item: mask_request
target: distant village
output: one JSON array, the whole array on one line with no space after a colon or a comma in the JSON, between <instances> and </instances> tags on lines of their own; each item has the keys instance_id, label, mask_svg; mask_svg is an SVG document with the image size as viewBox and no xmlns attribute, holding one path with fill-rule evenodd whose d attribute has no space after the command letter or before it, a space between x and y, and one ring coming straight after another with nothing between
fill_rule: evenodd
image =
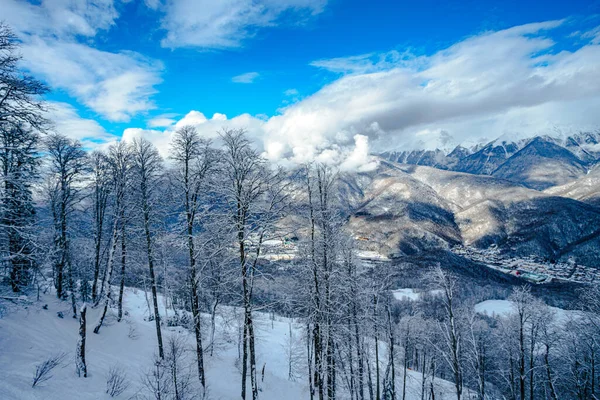
<instances>
[{"instance_id":1,"label":"distant village","mask_svg":"<svg viewBox=\"0 0 600 400\"><path fill-rule=\"evenodd\" d=\"M550 262L534 256L516 257L512 257L501 253L499 249L494 245L486 249L481 249L456 245L451 250L453 253L487 265L488 267L514 276L535 284L543 284L558 280L587 283L600 282L600 269L578 264L572 260L565 262Z\"/></svg>"},{"instance_id":2,"label":"distant village","mask_svg":"<svg viewBox=\"0 0 600 400\"><path fill-rule=\"evenodd\" d=\"M578 264L572 260L565 262L550 262L535 256L513 257L502 253L498 247L493 245L486 249L458 245L451 248L453 253L483 264L488 267L524 280L534 284L543 284L558 280L586 283L600 282L600 269ZM268 240L263 243L260 258L272 261L291 261L298 255L295 240L287 238ZM373 266L379 263L392 261L387 257L374 251L356 250L356 256L367 266Z\"/></svg>"}]
</instances>

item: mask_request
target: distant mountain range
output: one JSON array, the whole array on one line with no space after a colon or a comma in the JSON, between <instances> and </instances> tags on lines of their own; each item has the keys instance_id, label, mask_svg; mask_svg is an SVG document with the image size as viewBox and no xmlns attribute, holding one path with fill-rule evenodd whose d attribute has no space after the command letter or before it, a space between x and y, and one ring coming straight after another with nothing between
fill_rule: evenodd
<instances>
[{"instance_id":1,"label":"distant mountain range","mask_svg":"<svg viewBox=\"0 0 600 400\"><path fill-rule=\"evenodd\" d=\"M360 246L386 254L411 255L432 250L447 249L456 244L485 248L495 244L503 252L521 256L534 255L548 260L561 261L571 260L584 265L600 268L600 132L579 134L560 139L544 135L516 142L496 141L468 148L459 146L449 152L438 150L419 150L381 153L379 167L375 171L343 174L338 196L349 213L349 227L356 236L364 239Z\"/></svg>"},{"instance_id":2,"label":"distant mountain range","mask_svg":"<svg viewBox=\"0 0 600 400\"><path fill-rule=\"evenodd\" d=\"M562 138L557 138L550 136L539 136L514 142L498 139L485 144L480 144L470 147L458 146L448 153L441 150L416 150L396 152L387 152L380 154L383 159L399 163L434 167L440 169L483 175L489 175L519 183L531 188L541 190L551 187L565 184L586 174L600 159L600 131L595 132L584 132Z\"/></svg>"}]
</instances>

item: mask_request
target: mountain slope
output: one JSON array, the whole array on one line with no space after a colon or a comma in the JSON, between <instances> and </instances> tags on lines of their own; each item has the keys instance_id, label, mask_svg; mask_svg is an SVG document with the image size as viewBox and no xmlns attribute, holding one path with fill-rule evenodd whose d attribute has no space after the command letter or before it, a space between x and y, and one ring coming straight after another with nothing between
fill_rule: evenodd
<instances>
[{"instance_id":1,"label":"mountain slope","mask_svg":"<svg viewBox=\"0 0 600 400\"><path fill-rule=\"evenodd\" d=\"M398 169L432 190L432 196L420 196L421 204L434 197L438 204L445 204L444 209L452 214L452 219L459 229L460 238L464 244L485 248L492 244L498 244L504 251L519 255L535 255L551 259L574 257L580 262L586 265L600 265L600 256L597 251L589 252L589 246L600 246L600 210L581 202L540 192L512 182L491 177L448 171L443 171L429 167L396 164L381 162L388 169Z\"/></svg>"},{"instance_id":2,"label":"mountain slope","mask_svg":"<svg viewBox=\"0 0 600 400\"><path fill-rule=\"evenodd\" d=\"M461 172L465 172L473 174L478 174L489 175L520 149L519 144L512 142L500 141L502 142L494 141L489 143L479 150L472 154L460 160L456 165L455 170Z\"/></svg>"},{"instance_id":3,"label":"mountain slope","mask_svg":"<svg viewBox=\"0 0 600 400\"><path fill-rule=\"evenodd\" d=\"M583 162L568 150L544 138L538 137L533 140L526 146L513 155L490 175L522 184L534 189L543 190L551 186L561 185L578 178L587 172Z\"/></svg>"},{"instance_id":4,"label":"mountain slope","mask_svg":"<svg viewBox=\"0 0 600 400\"><path fill-rule=\"evenodd\" d=\"M79 324L74 318L58 318L57 311L68 313L69 305L50 294L41 294L40 301L23 295L19 301L22 305L17 306L0 299L0 308L3 312L0 322L0 399L15 400L35 399L44 400L64 400L111 399L106 392L108 370L116 366L124 371L127 388L117 399L148 399L156 397L148 386L157 367L154 361L156 346L156 335L153 321L149 321L144 291L126 287L124 300L127 318L118 324L111 309L107 322L98 335L91 332L92 323L100 311L89 306L88 313L86 346L87 378L76 376L74 363ZM310 398L306 367L303 362L307 357L303 337L305 325L294 319L254 312L257 364L263 368L259 383L260 399L269 400L289 399L294 400ZM237 340L241 313L232 307L220 306L216 320L215 355L205 352L205 370L207 374L207 399L236 399L240 397L241 379ZM171 337L183 346L178 368L178 377L187 389L184 398L202 398L192 349L194 338L190 331L182 326L163 326L165 345ZM51 355L64 352L65 356L61 365L53 370L50 379L32 389L31 384L36 365ZM422 375L416 371L406 371L406 391L408 400L420 399ZM443 400L456 398L451 382L435 377L435 397ZM294 379L289 378L289 351L295 355ZM403 374L400 368L396 373L396 384L399 388L403 381ZM349 398L344 386L340 385L338 397ZM203 329L209 326L209 315L203 315ZM379 351L385 356L387 350L384 343L380 343ZM160 303L165 322L172 311L166 312ZM168 383L171 377L163 374L162 384Z\"/></svg>"},{"instance_id":5,"label":"mountain slope","mask_svg":"<svg viewBox=\"0 0 600 400\"><path fill-rule=\"evenodd\" d=\"M545 190L546 193L559 196L566 197L581 201L595 206L600 208L600 163L589 170L587 174L577 179L563 185L552 187Z\"/></svg>"},{"instance_id":6,"label":"mountain slope","mask_svg":"<svg viewBox=\"0 0 600 400\"><path fill-rule=\"evenodd\" d=\"M357 236L366 239L364 246L387 254L400 251L405 254L413 254L420 251L436 248L445 248L461 242L460 231L454 220L451 204L436 194L434 190L396 168L393 164L382 163L377 170L369 173L343 174L340 189L340 196L350 215L348 228Z\"/></svg>"}]
</instances>

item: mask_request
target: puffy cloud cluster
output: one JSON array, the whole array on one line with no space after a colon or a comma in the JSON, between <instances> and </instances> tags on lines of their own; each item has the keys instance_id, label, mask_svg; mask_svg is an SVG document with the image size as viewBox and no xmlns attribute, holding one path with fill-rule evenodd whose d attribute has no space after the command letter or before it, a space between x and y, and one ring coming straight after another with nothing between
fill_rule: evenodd
<instances>
[{"instance_id":1,"label":"puffy cloud cluster","mask_svg":"<svg viewBox=\"0 0 600 400\"><path fill-rule=\"evenodd\" d=\"M152 129L130 128L125 129L122 136L124 140L132 140L133 138L142 136L149 140L156 146L163 157L167 157L169 153L170 145L174 132L178 129L184 126L191 126L195 127L201 137L208 140L214 141L218 141L220 131L224 129L245 129L250 138L259 144L264 133L264 127L265 121L247 114L243 114L230 119L224 114L216 113L209 119L202 113L196 110L192 110L174 124L170 125L165 130Z\"/></svg>"}]
</instances>

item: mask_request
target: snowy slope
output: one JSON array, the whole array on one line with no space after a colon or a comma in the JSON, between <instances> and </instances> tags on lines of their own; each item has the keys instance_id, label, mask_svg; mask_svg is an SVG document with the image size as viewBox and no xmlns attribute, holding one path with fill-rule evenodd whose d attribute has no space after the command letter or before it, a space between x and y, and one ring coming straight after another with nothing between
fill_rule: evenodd
<instances>
[{"instance_id":1,"label":"snowy slope","mask_svg":"<svg viewBox=\"0 0 600 400\"><path fill-rule=\"evenodd\" d=\"M91 332L99 311L88 307L87 361L89 378L79 378L75 375L74 356L78 333L78 321L68 317L70 308L66 302L59 302L51 296L44 296L41 302L35 302L23 310L13 310L0 320L0 376L0 399L88 399L111 398L105 393L106 375L111 366L120 364L127 372L131 387L119 397L125 399L137 394L143 395L145 391L141 382L142 375L151 367L156 345L154 322L145 321L143 317L148 313L143 291L126 290L125 307L129 314L127 322L118 323L111 317L108 326L104 326L98 335ZM257 317L257 365L261 368L265 364L265 379L261 386L263 399L281 399L281 393L288 393L290 399L308 398L304 383L287 381L287 365L283 348L289 331L288 322L274 321L273 328L267 318ZM218 348L214 357L207 357L206 367L209 399L236 399L240 397L239 391L241 379L235 364L237 349L235 343L236 322L225 324L221 319ZM51 354L62 351L67 353L63 367L55 370L54 377L39 387L31 388L31 381L35 365ZM193 336L182 327L164 328L163 336L180 335L187 345L189 355L193 354ZM129 337L130 326L135 327L138 337L134 339ZM58 311L64 312L65 319L57 318ZM192 372L193 382L197 382L196 373ZM48 304L48 310L42 310L42 304ZM194 366L193 360L188 359L188 364ZM194 388L199 394L199 387ZM206 320L204 326L209 326Z\"/></svg>"},{"instance_id":2,"label":"snowy slope","mask_svg":"<svg viewBox=\"0 0 600 400\"><path fill-rule=\"evenodd\" d=\"M74 357L79 322L69 317L69 304L44 294L40 301L19 302L19 306L4 302L0 304L4 310L0 323L0 399L30 400L111 399L105 392L107 374L110 367L118 365L126 371L129 388L117 398L146 398L147 393L141 379L152 365L156 344L154 322L146 321L147 307L143 291L127 289L125 295L125 306L128 320L118 323L111 317L97 336L91 332L99 311L88 308L87 363L89 376L81 379L75 375ZM291 326L294 346L300 360L306 360L305 345L302 335L304 327L288 319L279 317L272 320L265 314L255 313L257 341L257 364L259 371L265 366L265 378L259 383L261 400L308 399L305 365L300 365L295 372L297 378L289 380L286 352L289 347L289 334ZM242 314L239 310L224 306L217 322L216 348L214 357L207 356L206 364L208 392L207 399L240 399L240 375L236 361L238 356L237 341L238 329ZM62 366L53 370L53 378L32 389L31 383L36 364L57 351L67 353ZM186 359L195 393L200 393L196 377L192 334L182 327L163 328L163 337L180 336L187 346ZM409 400L420 398L421 373L409 371L407 377ZM436 378L436 398L452 399L452 383ZM399 385L403 376L400 369L397 377ZM59 310L65 314L64 319L57 316ZM208 315L202 325L208 327ZM385 355L385 344L380 351ZM341 390L340 399L346 398ZM49 309L42 308L45 303Z\"/></svg>"},{"instance_id":3,"label":"snowy slope","mask_svg":"<svg viewBox=\"0 0 600 400\"><path fill-rule=\"evenodd\" d=\"M516 313L516 310L512 302L508 300L486 300L475 305L474 308L477 313L484 314L491 316L500 316L504 317ZM578 315L582 315L580 311L566 310L560 308L548 306L548 309L555 317L557 321L565 322L572 318L577 318Z\"/></svg>"}]
</instances>

